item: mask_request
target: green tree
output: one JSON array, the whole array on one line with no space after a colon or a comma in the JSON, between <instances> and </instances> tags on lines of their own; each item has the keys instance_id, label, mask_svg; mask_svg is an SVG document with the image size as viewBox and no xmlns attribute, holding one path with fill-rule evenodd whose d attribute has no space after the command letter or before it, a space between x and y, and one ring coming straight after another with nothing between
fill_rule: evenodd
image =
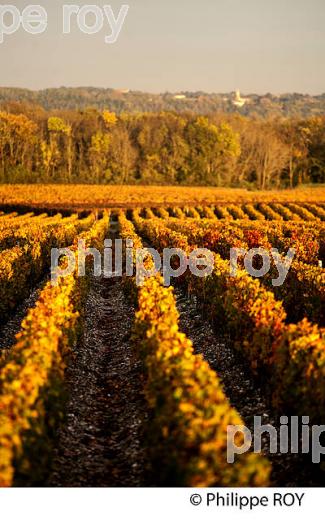
<instances>
[{"instance_id":1,"label":"green tree","mask_svg":"<svg viewBox=\"0 0 325 520\"><path fill-rule=\"evenodd\" d=\"M91 180L95 183L99 183L106 175L108 154L110 143L110 136L106 133L99 131L91 137L91 145L89 149L89 153L91 168Z\"/></svg>"},{"instance_id":2,"label":"green tree","mask_svg":"<svg viewBox=\"0 0 325 520\"><path fill-rule=\"evenodd\" d=\"M66 180L71 181L72 177L73 157L73 148L72 129L70 125L64 122L62 118L56 117L50 117L48 120L48 129L50 136L50 144L51 152L53 157L55 156L54 149L60 149L64 146L67 158L67 172L68 176ZM62 136L63 138L63 146L62 143Z\"/></svg>"},{"instance_id":3,"label":"green tree","mask_svg":"<svg viewBox=\"0 0 325 520\"><path fill-rule=\"evenodd\" d=\"M207 184L220 186L226 181L227 173L233 164L233 160L240 155L240 145L238 136L227 123L222 123L218 126L214 125L205 117L200 116L194 121L189 123L185 131L185 135L190 149L189 158L189 175L188 180L197 184Z\"/></svg>"}]
</instances>

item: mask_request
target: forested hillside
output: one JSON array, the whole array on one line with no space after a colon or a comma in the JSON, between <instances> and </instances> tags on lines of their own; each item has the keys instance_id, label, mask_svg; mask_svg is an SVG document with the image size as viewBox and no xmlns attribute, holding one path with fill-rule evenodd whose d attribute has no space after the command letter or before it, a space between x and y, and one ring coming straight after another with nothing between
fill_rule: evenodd
<instances>
[{"instance_id":1,"label":"forested hillside","mask_svg":"<svg viewBox=\"0 0 325 520\"><path fill-rule=\"evenodd\" d=\"M325 114L325 94L317 96L311 96L306 94L286 93L280 95L268 94L264 95L248 94L243 99L244 103L240 102L236 104L236 93L221 93L189 92L153 94L137 91L97 88L92 87L70 88L62 87L33 91L27 89L9 88L0 88L0 105L8 102L15 101L37 104L47 110L56 109L83 109L91 107L101 110L107 109L116 113L127 112L131 113L138 112L174 111L178 112L189 111L199 114L207 114L217 112L233 113L238 112L244 115L264 117L288 116L301 117L309 117Z\"/></svg>"},{"instance_id":2,"label":"forested hillside","mask_svg":"<svg viewBox=\"0 0 325 520\"><path fill-rule=\"evenodd\" d=\"M239 114L215 113L200 115L189 112L145 112L117 114L108 110L100 111L94 108L79 110L46 110L36 105L14 101L3 104L0 113L0 183L69 183L191 185L223 186L265 189L291 187L306 183L325 183L325 116L308 118L252 118Z\"/></svg>"}]
</instances>

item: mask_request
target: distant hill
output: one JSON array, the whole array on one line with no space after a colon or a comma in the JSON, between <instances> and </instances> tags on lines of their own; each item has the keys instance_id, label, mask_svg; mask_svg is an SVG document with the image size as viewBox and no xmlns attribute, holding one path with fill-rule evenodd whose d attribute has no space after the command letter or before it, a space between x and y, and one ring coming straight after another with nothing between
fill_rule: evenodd
<instances>
[{"instance_id":1,"label":"distant hill","mask_svg":"<svg viewBox=\"0 0 325 520\"><path fill-rule=\"evenodd\" d=\"M251 94L241 97L240 93L210 94L203 92L186 92L153 94L135 91L107 89L90 87L72 88L63 87L36 91L14 88L0 88L0 105L4 106L7 102L23 102L42 106L45 110L58 109L83 109L93 107L100 110L106 109L119 113L124 112L189 111L204 114L215 112L240 113L244 115L265 117L280 116L288 116L307 117L321 115L325 115L325 94L316 96L294 93L276 96L271 94L261 95Z\"/></svg>"}]
</instances>

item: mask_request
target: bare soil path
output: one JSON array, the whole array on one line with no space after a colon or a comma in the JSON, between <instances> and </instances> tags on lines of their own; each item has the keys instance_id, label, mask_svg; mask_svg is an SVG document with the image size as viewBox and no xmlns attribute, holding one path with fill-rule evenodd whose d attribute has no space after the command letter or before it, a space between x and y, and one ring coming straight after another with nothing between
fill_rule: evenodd
<instances>
[{"instance_id":1,"label":"bare soil path","mask_svg":"<svg viewBox=\"0 0 325 520\"><path fill-rule=\"evenodd\" d=\"M148 484L147 479L148 465L144 440L145 425L148 419L143 389L141 365L131 344L130 339L134 310L124 295L121 279L93 278L86 306L84 342L76 348L76 356L67 371L67 380L69 395L67 410L67 421L60 431L58 446L55 454L53 470L48 483L52 486L143 486Z\"/></svg>"},{"instance_id":2,"label":"bare soil path","mask_svg":"<svg viewBox=\"0 0 325 520\"><path fill-rule=\"evenodd\" d=\"M3 350L10 349L14 344L16 340L15 338L16 334L20 331L21 327L21 323L26 316L30 308L34 307L39 296L40 292L47 280L45 277L35 288L31 290L27 298L22 301L18 306L11 314L11 315L5 323L0 324L0 353L2 349Z\"/></svg>"},{"instance_id":3,"label":"bare soil path","mask_svg":"<svg viewBox=\"0 0 325 520\"><path fill-rule=\"evenodd\" d=\"M192 340L196 353L201 353L218 375L222 381L225 393L233 406L237 409L249 429L253 433L254 423L254 416L260 416L263 424L270 424L276 427L279 440L279 421L271 408L267 396L267 384L259 386L253 378L243 358L232 348L230 338L223 335L213 328L206 318L202 314L196 303L195 299L190 299L181 287L175 286L175 293L180 314L180 328ZM324 475L318 470L317 466L311 463L308 456L293 454L270 454L269 435L262 435L262 442L263 453L269 458L272 464L272 469L271 485L275 486L292 487L301 486L305 487L323 485Z\"/></svg>"}]
</instances>

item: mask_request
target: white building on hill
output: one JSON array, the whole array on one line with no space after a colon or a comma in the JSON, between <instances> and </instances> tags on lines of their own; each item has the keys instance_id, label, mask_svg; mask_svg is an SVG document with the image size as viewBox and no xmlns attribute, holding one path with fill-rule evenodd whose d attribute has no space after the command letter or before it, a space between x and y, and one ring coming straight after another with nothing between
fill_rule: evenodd
<instances>
[{"instance_id":1,"label":"white building on hill","mask_svg":"<svg viewBox=\"0 0 325 520\"><path fill-rule=\"evenodd\" d=\"M236 106L240 108L244 106L247 103L248 99L246 98L242 98L239 90L236 90L235 97L236 98L232 100L232 103Z\"/></svg>"}]
</instances>

